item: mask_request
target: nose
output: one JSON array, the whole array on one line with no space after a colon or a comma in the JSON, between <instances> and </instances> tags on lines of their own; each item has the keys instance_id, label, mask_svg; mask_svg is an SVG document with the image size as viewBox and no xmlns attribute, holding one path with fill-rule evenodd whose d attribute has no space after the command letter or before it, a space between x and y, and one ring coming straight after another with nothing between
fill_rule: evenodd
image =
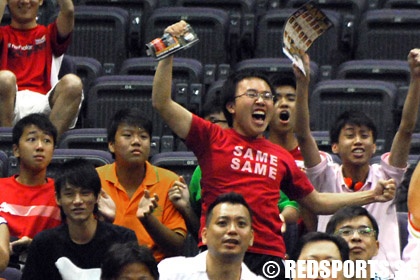
<instances>
[{"instance_id":1,"label":"nose","mask_svg":"<svg viewBox=\"0 0 420 280\"><path fill-rule=\"evenodd\" d=\"M355 230L352 235L351 238L353 240L360 240L361 239L359 234L357 230Z\"/></svg>"},{"instance_id":2,"label":"nose","mask_svg":"<svg viewBox=\"0 0 420 280\"><path fill-rule=\"evenodd\" d=\"M139 140L141 139L140 135L134 134L133 137L132 144L140 144L141 141Z\"/></svg>"},{"instance_id":3,"label":"nose","mask_svg":"<svg viewBox=\"0 0 420 280\"><path fill-rule=\"evenodd\" d=\"M37 141L36 149L37 151L39 150L43 150L44 148L44 141L43 143L42 139L41 139Z\"/></svg>"},{"instance_id":4,"label":"nose","mask_svg":"<svg viewBox=\"0 0 420 280\"><path fill-rule=\"evenodd\" d=\"M76 193L73 200L73 203L77 204L82 203L83 203L83 200L80 194L81 193Z\"/></svg>"},{"instance_id":5,"label":"nose","mask_svg":"<svg viewBox=\"0 0 420 280\"><path fill-rule=\"evenodd\" d=\"M228 227L228 234L230 235L237 234L237 228L235 224L236 223L230 223Z\"/></svg>"}]
</instances>

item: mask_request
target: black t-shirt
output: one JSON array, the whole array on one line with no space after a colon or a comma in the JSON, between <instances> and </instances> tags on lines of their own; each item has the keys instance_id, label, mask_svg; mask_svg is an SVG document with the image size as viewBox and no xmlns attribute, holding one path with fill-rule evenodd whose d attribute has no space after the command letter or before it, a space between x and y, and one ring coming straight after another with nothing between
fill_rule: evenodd
<instances>
[{"instance_id":1,"label":"black t-shirt","mask_svg":"<svg viewBox=\"0 0 420 280\"><path fill-rule=\"evenodd\" d=\"M98 221L97 229L94 237L89 243L80 245L73 242L70 237L68 228L66 224L61 225L55 228L46 230L37 234L30 245L27 260L23 272L22 280L29 279L47 279L51 280L58 279L62 279L58 270L54 264L60 257L67 257L75 265L80 268L86 269L91 268L100 268L104 256L109 247L116 243L124 243L132 241L137 241L134 231L123 227Z\"/></svg>"}]
</instances>

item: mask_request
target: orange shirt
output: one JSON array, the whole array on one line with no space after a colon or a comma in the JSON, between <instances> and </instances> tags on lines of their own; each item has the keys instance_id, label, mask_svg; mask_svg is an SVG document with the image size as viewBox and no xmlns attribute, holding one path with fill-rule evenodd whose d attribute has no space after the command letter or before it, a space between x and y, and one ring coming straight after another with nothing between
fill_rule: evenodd
<instances>
[{"instance_id":1,"label":"orange shirt","mask_svg":"<svg viewBox=\"0 0 420 280\"><path fill-rule=\"evenodd\" d=\"M145 189L149 190L152 196L155 192L159 198L158 205L153 214L160 222L168 228L186 237L186 226L183 218L173 205L168 196L168 192L174 181L179 180L179 176L168 170L151 165L149 162L146 162L146 174L141 184L133 195L130 200L124 188L119 182L116 173L116 163L105 165L97 168L98 173L101 180L102 187L110 196L116 204L116 215L114 224L126 227L133 230L135 232L140 245L146 245L152 250L157 261L162 260L165 256L159 247L150 236L136 215L138 205L144 194Z\"/></svg>"}]
</instances>

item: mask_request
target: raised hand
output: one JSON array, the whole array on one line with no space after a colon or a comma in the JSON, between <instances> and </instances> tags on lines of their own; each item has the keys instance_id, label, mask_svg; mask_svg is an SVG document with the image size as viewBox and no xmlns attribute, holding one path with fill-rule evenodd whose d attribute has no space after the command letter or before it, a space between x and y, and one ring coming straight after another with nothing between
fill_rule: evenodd
<instances>
[{"instance_id":1,"label":"raised hand","mask_svg":"<svg viewBox=\"0 0 420 280\"><path fill-rule=\"evenodd\" d=\"M138 208L136 214L139 219L140 219L144 218L153 213L154 210L158 207L158 203L159 199L157 193L152 196L151 196L149 191L145 190L144 194L139 203Z\"/></svg>"}]
</instances>

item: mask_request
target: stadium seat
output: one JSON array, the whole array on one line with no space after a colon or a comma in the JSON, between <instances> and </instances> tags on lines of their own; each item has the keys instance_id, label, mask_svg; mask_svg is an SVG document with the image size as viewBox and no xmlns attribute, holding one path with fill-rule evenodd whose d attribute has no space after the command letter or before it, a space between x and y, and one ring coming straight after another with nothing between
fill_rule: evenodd
<instances>
[{"instance_id":1,"label":"stadium seat","mask_svg":"<svg viewBox=\"0 0 420 280\"><path fill-rule=\"evenodd\" d=\"M406 58L410 50L417 47L420 40L420 31L418 28L420 22L419 11L414 9L377 9L375 10L368 10L364 15L361 20L357 34L355 57L356 60L365 59L393 59L402 60Z\"/></svg>"},{"instance_id":2,"label":"stadium seat","mask_svg":"<svg viewBox=\"0 0 420 280\"><path fill-rule=\"evenodd\" d=\"M175 100L191 111L196 113L200 110L203 88L202 84L203 74L203 67L200 61L193 59L175 57L173 65L173 80L176 87L175 92ZM129 58L123 62L120 72L121 75L154 75L157 65L157 60L150 57L140 57L138 58Z\"/></svg>"},{"instance_id":3,"label":"stadium seat","mask_svg":"<svg viewBox=\"0 0 420 280\"><path fill-rule=\"evenodd\" d=\"M376 80L380 80L394 83L397 87L404 86L408 86L410 79L410 69L406 60L389 60L369 59L364 60L353 60L345 62L340 65L337 70L336 79L353 79Z\"/></svg>"},{"instance_id":4,"label":"stadium seat","mask_svg":"<svg viewBox=\"0 0 420 280\"><path fill-rule=\"evenodd\" d=\"M75 7L75 24L72 42L66 54L74 56L91 57L97 59L102 65L105 73L110 74L117 73L122 61L128 57L127 38L129 13L123 8L111 7L79 5Z\"/></svg>"},{"instance_id":5,"label":"stadium seat","mask_svg":"<svg viewBox=\"0 0 420 280\"><path fill-rule=\"evenodd\" d=\"M333 27L328 30L312 44L308 51L312 61L316 62L319 67L330 67L333 69L344 61L349 59L350 52L345 47L345 43L342 37L342 31L343 19L341 14L335 11L328 10L324 10L325 14L333 22ZM259 19L258 28L256 32L256 45L255 58L286 58L282 51L283 43L283 32L284 26L287 20L296 10L294 9L281 9L279 10L271 10L269 11Z\"/></svg>"},{"instance_id":6,"label":"stadium seat","mask_svg":"<svg viewBox=\"0 0 420 280\"><path fill-rule=\"evenodd\" d=\"M189 184L192 175L195 169L198 164L197 159L193 153L189 151L177 151L173 152L162 152L156 155L151 158L150 163L157 166L168 169L172 171L181 176L183 176L187 184Z\"/></svg>"},{"instance_id":7,"label":"stadium seat","mask_svg":"<svg viewBox=\"0 0 420 280\"><path fill-rule=\"evenodd\" d=\"M88 106L87 110L89 123L95 128L106 128L109 120L114 113L120 109L134 107L141 109L147 115L152 119L153 125L153 136L161 136L164 131L167 134L171 134L170 130L163 122L157 112L153 110L151 98L153 83L153 76L147 75L143 76L137 75L106 75L98 78L93 83L88 95Z\"/></svg>"},{"instance_id":8,"label":"stadium seat","mask_svg":"<svg viewBox=\"0 0 420 280\"><path fill-rule=\"evenodd\" d=\"M80 4L95 6L115 7L124 9L128 12L129 16L128 21L128 45L131 55L136 56L141 55L141 51L145 43L143 40L143 29L148 18L152 12L157 6L157 0L79 0Z\"/></svg>"},{"instance_id":9,"label":"stadium seat","mask_svg":"<svg viewBox=\"0 0 420 280\"><path fill-rule=\"evenodd\" d=\"M177 6L188 7L214 8L226 11L230 17L230 23L229 30L230 36L229 49L232 63L245 59L250 58L254 56L254 39L256 15L256 0L214 0L210 1L204 0L177 0Z\"/></svg>"}]
</instances>

